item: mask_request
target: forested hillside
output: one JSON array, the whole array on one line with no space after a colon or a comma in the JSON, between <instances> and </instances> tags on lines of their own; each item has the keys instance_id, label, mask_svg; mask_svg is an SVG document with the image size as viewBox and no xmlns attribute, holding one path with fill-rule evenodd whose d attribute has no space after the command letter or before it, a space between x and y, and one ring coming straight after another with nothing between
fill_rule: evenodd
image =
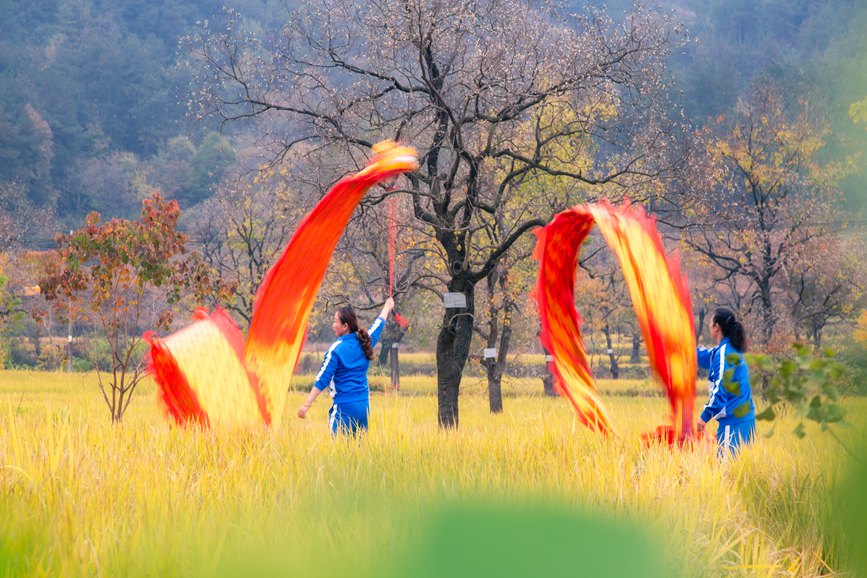
<instances>
[{"instance_id":1,"label":"forested hillside","mask_svg":"<svg viewBox=\"0 0 867 578\"><path fill-rule=\"evenodd\" d=\"M229 140L208 132L217 127L189 121L186 116L190 76L177 49L179 38L205 19L220 13L221 2L206 0L196 2L140 1L117 2L49 0L37 3L3 0L4 28L0 41L0 182L4 186L7 209L23 208L21 193L31 205L56 209L60 221L73 222L92 209L111 215L131 215L148 189L159 188L188 206L204 199L234 157ZM258 2L247 5L254 17L266 18L266 7ZM24 242L37 243L43 240L39 235ZM9 196L17 203L10 207Z\"/></svg>"},{"instance_id":2,"label":"forested hillside","mask_svg":"<svg viewBox=\"0 0 867 578\"><path fill-rule=\"evenodd\" d=\"M7 210L23 207L21 196L32 205L56 210L60 221L71 223L93 209L112 215L132 215L146 191L158 188L188 207L211 195L212 187L234 159L232 133L208 134L221 126L191 119L187 105L193 91L184 51L178 51L178 39L201 26L206 19L222 18L222 2L211 0L170 2L166 0L111 2L100 0L48 0L36 3L19 0L1 0L0 8L5 16L0 44L0 176ZM695 125L731 111L737 100L754 83L775 83L791 98L810 97L815 107L824 108L839 138L856 140L863 151L864 131L852 127L847 108L867 93L867 66L863 61L865 8L854 0L808 1L676 0L661 6L683 22L691 40L670 62L683 98L672 100ZM235 0L226 4L241 13L250 28L279 29L292 3L263 0ZM844 186L854 204L864 178L854 176ZM631 4L619 0L605 3L615 19ZM24 239L28 245L45 241L45 235ZM572 10L583 10L579 2L570 2ZM842 150L832 138L832 150Z\"/></svg>"}]
</instances>

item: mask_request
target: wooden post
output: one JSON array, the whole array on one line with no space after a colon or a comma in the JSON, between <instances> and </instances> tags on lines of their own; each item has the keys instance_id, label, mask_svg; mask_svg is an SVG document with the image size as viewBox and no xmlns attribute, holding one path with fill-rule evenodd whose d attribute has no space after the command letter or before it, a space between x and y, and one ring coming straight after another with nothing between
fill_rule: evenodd
<instances>
[{"instance_id":1,"label":"wooden post","mask_svg":"<svg viewBox=\"0 0 867 578\"><path fill-rule=\"evenodd\" d=\"M544 394L548 397L559 397L554 385L555 381L553 370L554 357L545 351L546 356L545 373L542 379L543 383Z\"/></svg>"},{"instance_id":2,"label":"wooden post","mask_svg":"<svg viewBox=\"0 0 867 578\"><path fill-rule=\"evenodd\" d=\"M391 386L393 390L398 391L400 390L399 375L399 365L398 354L399 344L395 341L391 346L390 360L391 376Z\"/></svg>"}]
</instances>

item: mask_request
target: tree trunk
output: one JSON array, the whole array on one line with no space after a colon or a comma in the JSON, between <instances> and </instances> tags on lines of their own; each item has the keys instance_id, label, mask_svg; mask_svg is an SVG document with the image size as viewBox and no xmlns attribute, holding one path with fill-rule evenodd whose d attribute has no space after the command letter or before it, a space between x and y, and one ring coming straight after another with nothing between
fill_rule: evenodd
<instances>
[{"instance_id":1,"label":"tree trunk","mask_svg":"<svg viewBox=\"0 0 867 578\"><path fill-rule=\"evenodd\" d=\"M815 352L819 352L821 347L822 335L822 327L818 324L814 324L812 331L812 340Z\"/></svg>"},{"instance_id":2,"label":"tree trunk","mask_svg":"<svg viewBox=\"0 0 867 578\"><path fill-rule=\"evenodd\" d=\"M381 347L379 355L378 360L380 367L385 367L389 362L390 355L392 347L391 346L392 344L387 342L385 339L381 339Z\"/></svg>"},{"instance_id":3,"label":"tree trunk","mask_svg":"<svg viewBox=\"0 0 867 578\"><path fill-rule=\"evenodd\" d=\"M554 387L554 376L550 370L546 370L546 375L542 378L543 384L544 395L548 397L557 397L558 395Z\"/></svg>"},{"instance_id":4,"label":"tree trunk","mask_svg":"<svg viewBox=\"0 0 867 578\"><path fill-rule=\"evenodd\" d=\"M505 370L512 332L511 325L511 304L507 302L504 308L504 317L502 331L500 338L498 354L495 362L493 359L488 367L488 379L489 407L491 413L498 413L502 412L503 408L501 384Z\"/></svg>"},{"instance_id":5,"label":"tree trunk","mask_svg":"<svg viewBox=\"0 0 867 578\"><path fill-rule=\"evenodd\" d=\"M488 330L486 348L496 350L499 337L499 327L498 310L495 304L497 282L499 267L495 266L491 270L487 277L488 317ZM498 413L502 411L501 376L498 372L497 358L483 355L482 365L485 369L488 384L489 406L491 413Z\"/></svg>"},{"instance_id":6,"label":"tree trunk","mask_svg":"<svg viewBox=\"0 0 867 578\"><path fill-rule=\"evenodd\" d=\"M489 394L489 409L491 414L501 413L503 409L501 386L502 372L498 360L492 360L487 366L488 396Z\"/></svg>"},{"instance_id":7,"label":"tree trunk","mask_svg":"<svg viewBox=\"0 0 867 578\"><path fill-rule=\"evenodd\" d=\"M38 333L34 336L31 336L31 341L33 345L34 349L34 354L36 362L39 363L41 356L42 352L40 336Z\"/></svg>"},{"instance_id":8,"label":"tree trunk","mask_svg":"<svg viewBox=\"0 0 867 578\"><path fill-rule=\"evenodd\" d=\"M771 344L774 335L775 327L775 317L773 309L771 291L773 278L772 263L772 245L770 239L771 232L770 227L766 227L763 219L761 219L761 226L763 234L762 261L762 267L760 271L760 278L757 284L760 291L761 301L761 305L764 323L763 332L764 343L766 346Z\"/></svg>"},{"instance_id":9,"label":"tree trunk","mask_svg":"<svg viewBox=\"0 0 867 578\"><path fill-rule=\"evenodd\" d=\"M473 332L474 298L474 285L460 278L452 278L448 285L448 291L462 293L466 296L466 308L446 308L442 324L437 341L437 348L438 420L439 426L446 429L459 427L458 397L462 373L469 355Z\"/></svg>"},{"instance_id":10,"label":"tree trunk","mask_svg":"<svg viewBox=\"0 0 867 578\"><path fill-rule=\"evenodd\" d=\"M502 264L493 268L487 278L487 284L489 307L489 329L487 343L487 348L497 350L497 356L493 358L483 358L482 364L485 368L488 382L489 408L491 413L501 413L503 408L501 383L505 370L512 332L511 325L514 304L508 294L508 269L502 269ZM495 305L496 288L499 283L503 296L502 309L503 313L502 332L499 326L498 311Z\"/></svg>"},{"instance_id":11,"label":"tree trunk","mask_svg":"<svg viewBox=\"0 0 867 578\"><path fill-rule=\"evenodd\" d=\"M56 347L54 342L52 328L53 328L52 313L53 306L49 303L47 307L47 320L45 327L51 354L51 369L56 371L59 367L59 364Z\"/></svg>"},{"instance_id":12,"label":"tree trunk","mask_svg":"<svg viewBox=\"0 0 867 578\"><path fill-rule=\"evenodd\" d=\"M380 367L384 367L389 363L390 355L398 353L393 346L400 343L405 335L407 330L396 323L391 316L385 323L385 326L379 340L381 346L378 359Z\"/></svg>"},{"instance_id":13,"label":"tree trunk","mask_svg":"<svg viewBox=\"0 0 867 578\"><path fill-rule=\"evenodd\" d=\"M122 412L124 397L125 392L121 389L120 390L116 384L111 384L115 392L119 391L119 399L113 395L112 400L112 404L113 404L111 408L112 420L113 423L120 423L122 419Z\"/></svg>"},{"instance_id":14,"label":"tree trunk","mask_svg":"<svg viewBox=\"0 0 867 578\"><path fill-rule=\"evenodd\" d=\"M632 347L630 361L631 363L636 364L641 362L640 352L641 344L641 335L640 331L636 330L632 332Z\"/></svg>"},{"instance_id":15,"label":"tree trunk","mask_svg":"<svg viewBox=\"0 0 867 578\"><path fill-rule=\"evenodd\" d=\"M698 322L695 328L696 341L700 341L701 334L703 330L705 321L707 314L707 308L703 306L699 309L698 316Z\"/></svg>"},{"instance_id":16,"label":"tree trunk","mask_svg":"<svg viewBox=\"0 0 867 578\"><path fill-rule=\"evenodd\" d=\"M604 327L604 332L606 340L607 349L607 353L609 357L611 375L613 379L619 379L619 366L614 351L610 328L610 326L607 322Z\"/></svg>"},{"instance_id":17,"label":"tree trunk","mask_svg":"<svg viewBox=\"0 0 867 578\"><path fill-rule=\"evenodd\" d=\"M771 344L774 334L775 324L771 293L770 280L766 278L760 285L761 303L763 323L764 327L762 332L764 345Z\"/></svg>"}]
</instances>

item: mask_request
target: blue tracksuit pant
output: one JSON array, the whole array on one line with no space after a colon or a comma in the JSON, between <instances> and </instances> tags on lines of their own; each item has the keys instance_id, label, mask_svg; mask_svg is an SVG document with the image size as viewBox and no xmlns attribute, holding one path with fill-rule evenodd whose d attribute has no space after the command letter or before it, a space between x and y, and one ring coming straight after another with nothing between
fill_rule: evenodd
<instances>
[{"instance_id":1,"label":"blue tracksuit pant","mask_svg":"<svg viewBox=\"0 0 867 578\"><path fill-rule=\"evenodd\" d=\"M749 419L739 423L730 424L720 423L716 434L718 443L722 449L728 449L732 454L736 454L741 445L745 445L750 443L755 435L756 427L755 419Z\"/></svg>"},{"instance_id":2,"label":"blue tracksuit pant","mask_svg":"<svg viewBox=\"0 0 867 578\"><path fill-rule=\"evenodd\" d=\"M360 400L362 401L334 403L329 411L329 426L333 435L340 433L352 435L358 434L360 429L362 433L368 429L369 400Z\"/></svg>"}]
</instances>

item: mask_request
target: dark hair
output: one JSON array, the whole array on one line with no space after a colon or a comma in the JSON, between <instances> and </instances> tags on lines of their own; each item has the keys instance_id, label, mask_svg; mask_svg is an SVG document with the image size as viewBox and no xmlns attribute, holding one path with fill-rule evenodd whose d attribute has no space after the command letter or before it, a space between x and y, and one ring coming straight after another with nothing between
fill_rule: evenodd
<instances>
[{"instance_id":1,"label":"dark hair","mask_svg":"<svg viewBox=\"0 0 867 578\"><path fill-rule=\"evenodd\" d=\"M364 352L365 356L368 360L372 360L374 355L371 343L371 338L366 329L359 327L357 316L351 306L344 306L337 311L340 322L348 325L350 332L356 333L359 342Z\"/></svg>"},{"instance_id":2,"label":"dark hair","mask_svg":"<svg viewBox=\"0 0 867 578\"><path fill-rule=\"evenodd\" d=\"M713 323L718 324L723 335L729 339L733 347L742 353L746 351L748 345L743 325L737 320L734 313L730 310L726 308L717 308L714 313L712 319Z\"/></svg>"}]
</instances>

